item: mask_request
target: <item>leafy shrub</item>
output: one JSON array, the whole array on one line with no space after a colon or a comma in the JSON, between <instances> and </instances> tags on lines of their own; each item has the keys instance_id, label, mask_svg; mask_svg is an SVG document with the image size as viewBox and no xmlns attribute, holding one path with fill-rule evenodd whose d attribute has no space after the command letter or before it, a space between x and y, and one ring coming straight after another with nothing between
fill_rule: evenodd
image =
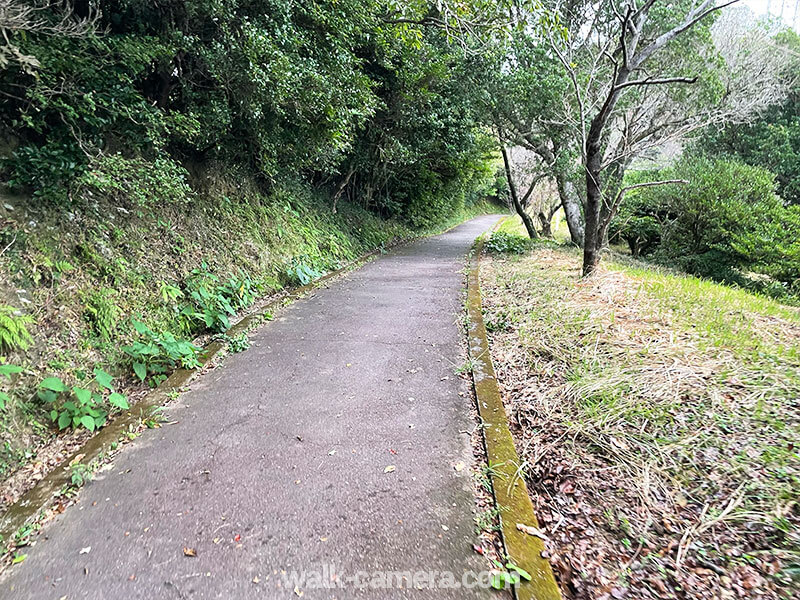
<instances>
[{"instance_id":1,"label":"leafy shrub","mask_svg":"<svg viewBox=\"0 0 800 600\"><path fill-rule=\"evenodd\" d=\"M264 292L264 286L241 271L237 276L232 276L219 286L218 293L228 298L231 305L237 311L241 309L249 307Z\"/></svg>"},{"instance_id":2,"label":"leafy shrub","mask_svg":"<svg viewBox=\"0 0 800 600\"><path fill-rule=\"evenodd\" d=\"M188 174L186 170L169 158L160 157L151 162L138 158L127 158L120 154L101 155L92 162L76 181L79 191L102 195L113 199L121 204L132 204L139 207L151 205L157 202L179 204L190 201L193 197L193 193L187 182Z\"/></svg>"},{"instance_id":3,"label":"leafy shrub","mask_svg":"<svg viewBox=\"0 0 800 600\"><path fill-rule=\"evenodd\" d=\"M230 353L238 353L247 350L250 346L249 338L245 332L233 337L225 335L222 340L227 343L227 348Z\"/></svg>"},{"instance_id":4,"label":"leafy shrub","mask_svg":"<svg viewBox=\"0 0 800 600\"><path fill-rule=\"evenodd\" d=\"M40 146L32 145L22 146L16 150L10 159L6 161L10 171L9 186L13 189L32 189L35 196L58 202L66 200L67 196L66 192L68 184L82 172L85 167L83 158L77 146L64 144L52 141Z\"/></svg>"},{"instance_id":5,"label":"leafy shrub","mask_svg":"<svg viewBox=\"0 0 800 600\"><path fill-rule=\"evenodd\" d=\"M50 416L52 420L58 424L59 429L83 427L91 431L98 429L106 423L109 411L115 408L122 409L128 409L129 405L125 396L116 392L111 384L113 377L99 368L95 368L92 387L68 386L58 377L48 377L39 384L38 397L45 402L52 405Z\"/></svg>"},{"instance_id":6,"label":"leafy shrub","mask_svg":"<svg viewBox=\"0 0 800 600\"><path fill-rule=\"evenodd\" d=\"M766 274L791 287L800 275L800 214L795 207L784 207L774 192L775 184L774 176L764 169L729 160L688 157L671 168L641 176L650 179L686 179L689 185L669 185L640 189L623 205L612 229L611 236L628 241L633 253L650 254L657 260L676 266L689 273L731 283L751 286L756 285L747 275L748 270Z\"/></svg>"},{"instance_id":7,"label":"leafy shrub","mask_svg":"<svg viewBox=\"0 0 800 600\"><path fill-rule=\"evenodd\" d=\"M522 254L528 251L530 247L530 243L528 239L522 236L505 232L500 231L493 233L485 245L486 249L493 253L504 254Z\"/></svg>"},{"instance_id":8,"label":"leafy shrub","mask_svg":"<svg viewBox=\"0 0 800 600\"><path fill-rule=\"evenodd\" d=\"M15 308L7 305L0 305L0 350L10 351L19 350L27 350L33 342L32 338L26 326L34 322L33 316L20 314Z\"/></svg>"},{"instance_id":9,"label":"leafy shrub","mask_svg":"<svg viewBox=\"0 0 800 600\"><path fill-rule=\"evenodd\" d=\"M624 201L616 218L612 221L609 231L609 237L612 242L621 241L628 244L631 254L635 257L645 256L652 253L658 246L661 241L662 222L669 217L660 206L653 204L652 197L646 194L637 194L633 193ZM648 178L646 174L642 174L642 179ZM658 178L658 173L653 175Z\"/></svg>"},{"instance_id":10,"label":"leafy shrub","mask_svg":"<svg viewBox=\"0 0 800 600\"><path fill-rule=\"evenodd\" d=\"M244 274L230 277L227 281L223 282L209 270L204 262L200 268L194 269L186 280L184 296L189 300L180 307L180 313L189 319L192 330L210 329L215 332L225 332L230 326L229 317L239 310L252 304L263 287ZM162 288L162 293L174 295L174 290Z\"/></svg>"},{"instance_id":11,"label":"leafy shrub","mask_svg":"<svg viewBox=\"0 0 800 600\"><path fill-rule=\"evenodd\" d=\"M287 269L286 271L286 275L290 284L295 285L306 285L322 276L323 273L315 269L299 259L295 259Z\"/></svg>"},{"instance_id":12,"label":"leafy shrub","mask_svg":"<svg viewBox=\"0 0 800 600\"><path fill-rule=\"evenodd\" d=\"M94 291L88 294L85 299L84 316L87 321L92 327L98 336L104 339L109 339L111 335L116 329L120 311L118 307L114 304L112 291L106 288Z\"/></svg>"},{"instance_id":13,"label":"leafy shrub","mask_svg":"<svg viewBox=\"0 0 800 600\"><path fill-rule=\"evenodd\" d=\"M123 347L123 351L131 358L134 372L141 381L145 381L149 375L153 375L152 384L156 385L166 378L166 374L179 365L188 369L198 368L200 364L197 357L201 349L188 341L179 339L169 332L155 333L142 322L133 319L132 324L143 340L136 341L131 345Z\"/></svg>"}]
</instances>

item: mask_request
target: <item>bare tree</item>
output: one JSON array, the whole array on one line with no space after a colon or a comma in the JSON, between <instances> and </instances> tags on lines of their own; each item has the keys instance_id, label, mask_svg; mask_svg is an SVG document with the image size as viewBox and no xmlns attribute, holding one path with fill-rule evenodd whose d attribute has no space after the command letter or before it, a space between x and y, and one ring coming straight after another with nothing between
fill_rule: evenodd
<instances>
[{"instance_id":1,"label":"bare tree","mask_svg":"<svg viewBox=\"0 0 800 600\"><path fill-rule=\"evenodd\" d=\"M532 220L526 209L525 205L533 190L534 183L530 186L524 196L520 199L517 189L512 163L507 149L505 143L501 140L501 152L512 204L516 212L520 217L530 238L535 239L539 237L538 233Z\"/></svg>"},{"instance_id":2,"label":"bare tree","mask_svg":"<svg viewBox=\"0 0 800 600\"><path fill-rule=\"evenodd\" d=\"M596 269L610 223L625 195L621 179L632 161L711 123L746 120L785 94L784 85L777 76L778 62L772 53L760 51L758 35L731 35L730 26L718 49L705 35L688 35L702 20L736 0L717 5L714 0L691 0L672 22L651 14L657 0L634 0L619 10L609 1L587 6L566 38L552 30L549 40L570 80L575 104L572 125L578 133L582 166L585 172L585 231L583 273L588 276ZM709 79L722 83L724 91L716 102L709 102L709 90L703 87Z\"/></svg>"},{"instance_id":3,"label":"bare tree","mask_svg":"<svg viewBox=\"0 0 800 600\"><path fill-rule=\"evenodd\" d=\"M41 65L35 56L24 54L13 41L14 35L36 33L50 36L73 37L82 37L95 31L100 17L100 12L93 2L88 3L88 13L84 16L77 16L74 10L74 5L68 2L60 2L29 0L0 0L0 62L0 70L16 64L30 74Z\"/></svg>"}]
</instances>

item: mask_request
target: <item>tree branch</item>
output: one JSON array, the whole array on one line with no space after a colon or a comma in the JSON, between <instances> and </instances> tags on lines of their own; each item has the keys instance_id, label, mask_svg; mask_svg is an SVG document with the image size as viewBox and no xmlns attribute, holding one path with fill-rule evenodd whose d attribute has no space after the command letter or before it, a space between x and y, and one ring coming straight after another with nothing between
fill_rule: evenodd
<instances>
[{"instance_id":1,"label":"tree branch","mask_svg":"<svg viewBox=\"0 0 800 600\"><path fill-rule=\"evenodd\" d=\"M631 190L669 184L688 184L688 180L676 179L671 180L666 180L645 182L622 187L618 192L612 204L608 209L608 211L601 223L601 231L604 231L616 214L623 198L624 194Z\"/></svg>"},{"instance_id":2,"label":"tree branch","mask_svg":"<svg viewBox=\"0 0 800 600\"><path fill-rule=\"evenodd\" d=\"M685 77L673 77L656 79L649 77L645 79L631 80L615 86L616 89L621 89L634 86L642 86L663 84L676 83L694 84L698 79L697 75L691 78Z\"/></svg>"},{"instance_id":3,"label":"tree branch","mask_svg":"<svg viewBox=\"0 0 800 600\"><path fill-rule=\"evenodd\" d=\"M670 184L688 184L689 181L681 179L674 179L670 180L664 180L647 182L629 185L622 188L618 192L613 205L618 205L625 193L632 190L637 189Z\"/></svg>"},{"instance_id":4,"label":"tree branch","mask_svg":"<svg viewBox=\"0 0 800 600\"><path fill-rule=\"evenodd\" d=\"M720 10L739 1L740 0L730 0L722 4L708 7L716 0L704 0L698 7L690 12L681 24L666 32L657 38L648 46L641 51L634 61L633 68L635 69L639 67L654 53L663 47L676 37L713 12Z\"/></svg>"}]
</instances>

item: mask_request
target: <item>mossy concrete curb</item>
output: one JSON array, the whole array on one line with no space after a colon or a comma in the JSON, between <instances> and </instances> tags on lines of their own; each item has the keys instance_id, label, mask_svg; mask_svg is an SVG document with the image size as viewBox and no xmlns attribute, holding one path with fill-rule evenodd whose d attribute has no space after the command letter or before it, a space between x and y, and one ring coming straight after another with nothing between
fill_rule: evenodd
<instances>
[{"instance_id":1,"label":"mossy concrete curb","mask_svg":"<svg viewBox=\"0 0 800 600\"><path fill-rule=\"evenodd\" d=\"M113 449L112 445L118 442L128 433L138 429L143 420L151 417L153 409L164 405L204 370L207 365L221 354L227 345L223 342L216 340L206 345L198 357L201 367L193 370L178 368L161 384L133 406L131 410L117 417L73 453L70 457L39 481L16 502L7 509L0 520L0 534L3 546L7 545L13 535L31 519L50 507L58 493L71 483L72 465L79 464L87 466ZM256 311L242 318L225 333L232 337L245 333L269 319L272 311L305 295L335 277L355 268L381 252L376 249L310 283L280 295Z\"/></svg>"},{"instance_id":2,"label":"mossy concrete curb","mask_svg":"<svg viewBox=\"0 0 800 600\"><path fill-rule=\"evenodd\" d=\"M523 581L514 589L517 600L558 600L562 597L549 562L542 554L545 549L543 541L538 537L524 532L518 528L518 524L540 529L521 469L521 463L513 442L490 354L489 345L482 313L482 304L480 288L480 258L483 248L483 239L478 239L470 262L467 297L468 345L475 393L482 424L493 492L499 512L502 538L507 554L514 564L531 574L531 581Z\"/></svg>"}]
</instances>

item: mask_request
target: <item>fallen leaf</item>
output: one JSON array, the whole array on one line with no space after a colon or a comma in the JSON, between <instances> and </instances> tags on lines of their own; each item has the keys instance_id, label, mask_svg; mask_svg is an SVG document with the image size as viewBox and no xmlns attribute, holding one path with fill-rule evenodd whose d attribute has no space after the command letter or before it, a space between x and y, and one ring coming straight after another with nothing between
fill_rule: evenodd
<instances>
[{"instance_id":1,"label":"fallen leaf","mask_svg":"<svg viewBox=\"0 0 800 600\"><path fill-rule=\"evenodd\" d=\"M234 542L237 542L241 541L241 536L240 534L236 534L233 539Z\"/></svg>"},{"instance_id":2,"label":"fallen leaf","mask_svg":"<svg viewBox=\"0 0 800 600\"><path fill-rule=\"evenodd\" d=\"M258 584L260 581L259 576L258 578L257 576L253 578L252 581L254 584Z\"/></svg>"},{"instance_id":3,"label":"fallen leaf","mask_svg":"<svg viewBox=\"0 0 800 600\"><path fill-rule=\"evenodd\" d=\"M547 540L547 535L541 530L535 527L531 526L521 523L517 523L516 526L518 530L529 535L537 537L543 540Z\"/></svg>"},{"instance_id":4,"label":"fallen leaf","mask_svg":"<svg viewBox=\"0 0 800 600\"><path fill-rule=\"evenodd\" d=\"M186 547L183 547L183 554L188 557L196 557L197 555L195 549L190 548Z\"/></svg>"},{"instance_id":5,"label":"fallen leaf","mask_svg":"<svg viewBox=\"0 0 800 600\"><path fill-rule=\"evenodd\" d=\"M559 487L560 491L565 494L575 494L575 481L571 479L567 479L561 483Z\"/></svg>"},{"instance_id":6,"label":"fallen leaf","mask_svg":"<svg viewBox=\"0 0 800 600\"><path fill-rule=\"evenodd\" d=\"M388 465L390 466L386 466L384 470L384 473L390 473L395 471L396 469L397 468L393 465Z\"/></svg>"},{"instance_id":7,"label":"fallen leaf","mask_svg":"<svg viewBox=\"0 0 800 600\"><path fill-rule=\"evenodd\" d=\"M455 471L458 472L462 472L465 467L465 463L461 461L458 461L454 466Z\"/></svg>"},{"instance_id":8,"label":"fallen leaf","mask_svg":"<svg viewBox=\"0 0 800 600\"><path fill-rule=\"evenodd\" d=\"M610 440L613 445L619 449L624 450L629 450L630 448L628 444L623 440L621 440L615 437L611 436ZM612 593L613 596L613 590Z\"/></svg>"},{"instance_id":9,"label":"fallen leaf","mask_svg":"<svg viewBox=\"0 0 800 600\"><path fill-rule=\"evenodd\" d=\"M299 597L303 596L303 592L297 587L295 587L293 591Z\"/></svg>"},{"instance_id":10,"label":"fallen leaf","mask_svg":"<svg viewBox=\"0 0 800 600\"><path fill-rule=\"evenodd\" d=\"M484 555L484 549L480 546L476 544L473 545L473 550L480 555Z\"/></svg>"}]
</instances>

